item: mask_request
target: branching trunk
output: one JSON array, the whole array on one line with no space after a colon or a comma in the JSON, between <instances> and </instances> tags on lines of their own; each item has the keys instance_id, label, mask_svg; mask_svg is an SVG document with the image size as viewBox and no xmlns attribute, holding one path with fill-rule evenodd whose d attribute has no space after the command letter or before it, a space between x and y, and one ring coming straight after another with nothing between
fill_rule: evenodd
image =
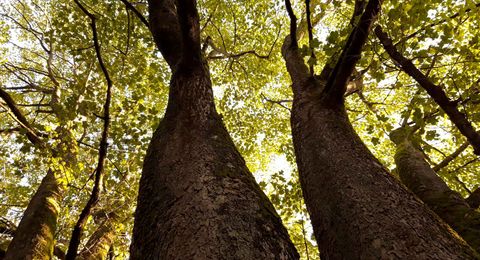
<instances>
[{"instance_id":1,"label":"branching trunk","mask_svg":"<svg viewBox=\"0 0 480 260\"><path fill-rule=\"evenodd\" d=\"M360 56L361 49L365 42L372 23L380 9L379 1L371 0L349 38L340 58L333 70L325 68L320 76L311 77L298 49L290 37L286 38L282 51L289 73L292 79L294 96L291 119L292 133L302 189L321 254L321 259L475 259L475 252L463 241L457 238L443 222L412 194L405 189L379 162L370 152L358 136L350 123L345 110L343 96L346 89L346 84ZM293 25L295 17L289 12Z\"/></svg>"},{"instance_id":2,"label":"branching trunk","mask_svg":"<svg viewBox=\"0 0 480 260\"><path fill-rule=\"evenodd\" d=\"M54 173L53 170L49 170L46 176L42 181L37 191L30 202L18 227L15 232L15 236L9 246L4 260L31 259L51 259L54 248L54 235L56 228L57 221L60 204L62 200L65 187Z\"/></svg>"},{"instance_id":3,"label":"branching trunk","mask_svg":"<svg viewBox=\"0 0 480 260\"><path fill-rule=\"evenodd\" d=\"M408 138L405 138L408 135L403 135L404 138L393 140L397 143L397 149L395 157L398 172L403 183L433 210L439 216L464 238L464 240L480 253L480 213L471 208L459 194L451 190L441 178L432 170L421 152L417 150Z\"/></svg>"},{"instance_id":4,"label":"branching trunk","mask_svg":"<svg viewBox=\"0 0 480 260\"><path fill-rule=\"evenodd\" d=\"M150 26L160 50L171 66L173 73L170 85L169 101L166 113L154 135L145 158L139 192L131 250L131 259L298 259L298 255L279 217L247 168L243 159L235 147L228 133L215 109L211 84L208 69L201 56L200 50L199 27L195 1L177 1L176 8L172 7L173 1L155 1L150 1ZM165 30L174 30L181 27L181 31L165 36ZM181 48L170 48L170 44L180 44Z\"/></svg>"}]
</instances>

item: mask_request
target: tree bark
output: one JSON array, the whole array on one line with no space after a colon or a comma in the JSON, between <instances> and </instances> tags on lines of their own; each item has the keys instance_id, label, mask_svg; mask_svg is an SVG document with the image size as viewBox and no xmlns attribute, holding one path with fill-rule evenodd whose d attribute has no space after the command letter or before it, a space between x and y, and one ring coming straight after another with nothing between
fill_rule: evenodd
<instances>
[{"instance_id":1,"label":"tree bark","mask_svg":"<svg viewBox=\"0 0 480 260\"><path fill-rule=\"evenodd\" d=\"M479 187L473 192L472 193L467 199L466 197L466 201L470 206L471 208L476 209L480 206L480 187Z\"/></svg>"},{"instance_id":2,"label":"tree bark","mask_svg":"<svg viewBox=\"0 0 480 260\"><path fill-rule=\"evenodd\" d=\"M56 228L58 214L60 205L65 189L64 184L61 182L52 169L50 169L45 177L42 181L37 191L29 203L20 223L15 232L15 235L7 250L4 260L31 259L51 259L54 251L54 235Z\"/></svg>"},{"instance_id":3,"label":"tree bark","mask_svg":"<svg viewBox=\"0 0 480 260\"><path fill-rule=\"evenodd\" d=\"M425 160L423 155L412 143L409 139L407 134L403 134L399 139L393 141L397 144L395 159L398 172L403 183L433 210L439 216L464 238L477 252L480 252L480 213L471 208L465 201L460 194L451 190L441 178L436 173ZM404 129L400 129L396 131L407 131Z\"/></svg>"},{"instance_id":4,"label":"tree bark","mask_svg":"<svg viewBox=\"0 0 480 260\"><path fill-rule=\"evenodd\" d=\"M292 134L302 189L321 254L321 259L476 259L476 253L463 241L455 236L443 222L411 193L406 190L379 162L371 153L358 136L351 125L345 110L343 97L348 79L360 57L361 48L366 41L370 27L380 9L380 1L370 0L358 24L353 30L333 70L326 66L320 76L309 77L309 71L298 49L290 37L286 38L282 51L292 82L294 97L291 118ZM290 14L291 20L296 19Z\"/></svg>"},{"instance_id":5,"label":"tree bark","mask_svg":"<svg viewBox=\"0 0 480 260\"><path fill-rule=\"evenodd\" d=\"M107 259L108 254L116 236L115 230L116 224L118 220L114 215L113 217L105 219L101 224L95 231L91 236L87 242L84 249L79 253L76 259L83 260L103 259Z\"/></svg>"},{"instance_id":6,"label":"tree bark","mask_svg":"<svg viewBox=\"0 0 480 260\"><path fill-rule=\"evenodd\" d=\"M131 249L131 259L299 259L298 254L273 206L257 184L247 168L243 159L235 147L227 131L215 109L211 84L208 69L201 55L200 48L198 16L195 1L176 1L176 8L164 8L173 1L150 1L150 26L160 50L171 66L173 73L170 85L169 101L165 115L153 136L144 163L137 204ZM178 55L167 53L174 35L181 36L181 50L175 48L175 52L181 51L181 60L176 60ZM181 31L166 38L156 29L159 25L168 30L180 26ZM169 17L176 17L171 27L159 23L171 21L158 18L165 14L164 10L170 10Z\"/></svg>"}]
</instances>

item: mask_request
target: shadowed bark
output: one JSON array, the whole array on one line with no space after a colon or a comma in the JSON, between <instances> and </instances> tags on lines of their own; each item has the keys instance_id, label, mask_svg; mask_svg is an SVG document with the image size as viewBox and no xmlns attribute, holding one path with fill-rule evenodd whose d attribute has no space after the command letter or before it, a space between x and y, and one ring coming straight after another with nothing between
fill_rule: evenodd
<instances>
[{"instance_id":1,"label":"shadowed bark","mask_svg":"<svg viewBox=\"0 0 480 260\"><path fill-rule=\"evenodd\" d=\"M472 208L477 209L480 205L480 187L473 192L472 193L466 200L466 201Z\"/></svg>"},{"instance_id":2,"label":"shadowed bark","mask_svg":"<svg viewBox=\"0 0 480 260\"><path fill-rule=\"evenodd\" d=\"M370 0L358 23L349 37L340 57L333 70L326 66L320 76L311 77L296 44L290 37L286 37L282 51L291 78L294 97L291 117L292 135L302 188L306 204L311 217L314 233L318 243L322 259L476 259L475 252L452 232L439 218L402 186L380 163L365 146L352 127L345 110L343 97L347 82L354 68L373 22L380 9L380 1ZM289 12L293 25L295 17Z\"/></svg>"},{"instance_id":3,"label":"shadowed bark","mask_svg":"<svg viewBox=\"0 0 480 260\"><path fill-rule=\"evenodd\" d=\"M150 3L150 26L158 47L171 67L173 73L170 85L169 100L165 116L154 134L145 158L139 192L131 249L131 259L298 259L298 255L287 233L269 200L262 192L233 143L227 131L215 109L210 78L207 66L201 55L198 18L195 1L152 1ZM182 43L181 50L174 44ZM170 35L166 35L171 30L175 31ZM172 3L176 5L176 9L172 7ZM180 32L174 30L181 27Z\"/></svg>"}]
</instances>

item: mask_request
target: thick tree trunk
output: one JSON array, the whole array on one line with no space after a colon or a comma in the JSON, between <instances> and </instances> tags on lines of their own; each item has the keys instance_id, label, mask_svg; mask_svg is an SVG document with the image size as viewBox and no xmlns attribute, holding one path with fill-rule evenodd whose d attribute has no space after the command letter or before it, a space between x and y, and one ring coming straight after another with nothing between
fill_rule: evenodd
<instances>
[{"instance_id":1,"label":"thick tree trunk","mask_svg":"<svg viewBox=\"0 0 480 260\"><path fill-rule=\"evenodd\" d=\"M441 178L433 171L425 160L421 152L417 150L408 138L404 135L400 140L394 140L397 144L397 148L395 160L400 177L403 183L433 210L439 216L464 238L477 252L480 252L480 213L470 207L460 194L451 190Z\"/></svg>"},{"instance_id":2,"label":"thick tree trunk","mask_svg":"<svg viewBox=\"0 0 480 260\"><path fill-rule=\"evenodd\" d=\"M282 51L288 71L292 79L294 96L291 118L292 134L302 189L321 254L321 259L476 259L476 253L463 241L455 236L454 232L410 192L405 189L380 163L370 152L358 136L349 121L344 105L344 95L348 79L360 57L361 49L367 39L369 30L380 8L380 0L370 0L358 23L349 37L339 59L332 70L327 64L319 77L311 75L301 56L294 38L286 37ZM287 0L287 10L291 19L291 28L290 35L295 35L296 19Z\"/></svg>"},{"instance_id":3,"label":"thick tree trunk","mask_svg":"<svg viewBox=\"0 0 480 260\"><path fill-rule=\"evenodd\" d=\"M132 259L296 259L298 256L274 208L258 186L235 147L214 108L210 82L206 71L201 68L195 71L184 71L175 73L172 79L170 99L166 114L154 135L145 159L140 186L131 253Z\"/></svg>"},{"instance_id":4,"label":"thick tree trunk","mask_svg":"<svg viewBox=\"0 0 480 260\"><path fill-rule=\"evenodd\" d=\"M151 13L158 7L160 11L150 14L150 23L154 35L166 30L175 29L180 23L183 49L180 61L175 60L178 55L167 55L172 37L178 33L165 38L158 34L155 38L161 51L172 66L173 74L170 85L170 95L166 114L153 136L144 163L137 205L131 250L131 259L298 259L298 255L279 217L247 168L243 159L236 149L228 133L215 109L211 84L208 70L201 57L200 50L198 16L194 1L177 1L176 8L159 8L163 5L172 5L172 1L149 1ZM171 18L179 19L172 26L164 26L158 29L153 16L166 14ZM166 39L163 45L157 42Z\"/></svg>"},{"instance_id":5,"label":"thick tree trunk","mask_svg":"<svg viewBox=\"0 0 480 260\"><path fill-rule=\"evenodd\" d=\"M107 259L108 254L116 236L115 229L117 220L114 216L113 218L105 219L101 224L95 231L91 236L87 242L84 248L78 255L76 259L83 260L94 260Z\"/></svg>"},{"instance_id":6,"label":"thick tree trunk","mask_svg":"<svg viewBox=\"0 0 480 260\"><path fill-rule=\"evenodd\" d=\"M15 232L15 236L9 246L4 260L32 259L51 259L54 251L54 235L56 228L59 206L63 197L65 187L51 169L50 169L42 181L37 191L30 202L19 225Z\"/></svg>"},{"instance_id":7,"label":"thick tree trunk","mask_svg":"<svg viewBox=\"0 0 480 260\"><path fill-rule=\"evenodd\" d=\"M475 259L471 249L453 235L446 225L441 221L410 193L403 188L371 154L351 127L343 107L320 103L321 97L317 95L308 96L308 92L304 95L295 97L292 112L292 122L293 138L302 187L305 198L321 253L322 259L428 259Z\"/></svg>"}]
</instances>

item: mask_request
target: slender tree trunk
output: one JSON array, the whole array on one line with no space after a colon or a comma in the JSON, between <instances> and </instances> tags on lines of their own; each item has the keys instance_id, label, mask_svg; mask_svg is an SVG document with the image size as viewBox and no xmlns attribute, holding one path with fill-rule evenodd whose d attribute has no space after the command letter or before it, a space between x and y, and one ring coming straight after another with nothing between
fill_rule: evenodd
<instances>
[{"instance_id":1,"label":"slender tree trunk","mask_svg":"<svg viewBox=\"0 0 480 260\"><path fill-rule=\"evenodd\" d=\"M42 181L37 191L31 200L20 223L15 232L15 236L9 246L4 260L32 259L51 259L54 251L54 235L56 228L59 209L65 188L52 169L50 169Z\"/></svg>"},{"instance_id":2,"label":"slender tree trunk","mask_svg":"<svg viewBox=\"0 0 480 260\"><path fill-rule=\"evenodd\" d=\"M406 190L380 163L371 153L358 136L349 121L344 105L344 95L348 80L360 56L361 50L367 39L369 30L380 8L380 1L370 0L358 23L349 37L339 59L332 69L327 65L319 76L313 76L305 64L294 37L287 36L282 51L288 71L292 79L294 96L291 118L292 134L302 189L321 254L321 259L476 259L475 252L463 241L457 238L443 222L411 193ZM291 19L291 28L290 35L296 35L296 19L288 0L287 10Z\"/></svg>"},{"instance_id":3,"label":"slender tree trunk","mask_svg":"<svg viewBox=\"0 0 480 260\"><path fill-rule=\"evenodd\" d=\"M460 194L451 190L446 184L435 172L425 160L421 152L417 150L405 134L401 139L394 140L397 144L395 160L400 177L403 183L433 210L439 216L464 238L477 252L480 252L480 213L470 207ZM404 131L406 129L399 129Z\"/></svg>"},{"instance_id":4,"label":"slender tree trunk","mask_svg":"<svg viewBox=\"0 0 480 260\"><path fill-rule=\"evenodd\" d=\"M200 50L198 17L195 1L179 1L173 6L173 1L150 1L150 26L161 51L167 60L172 65L173 74L170 85L169 102L165 116L153 136L144 163L137 205L131 250L131 259L298 259L298 255L279 217L247 168L243 159L235 147L215 108L208 69L201 56ZM181 61L175 60L179 55L168 54L168 41L182 42ZM162 37L162 32L180 27L182 31ZM167 14L171 19L157 19ZM164 21L173 21L173 25L168 26ZM181 39L171 39L176 35L181 35Z\"/></svg>"},{"instance_id":5,"label":"slender tree trunk","mask_svg":"<svg viewBox=\"0 0 480 260\"><path fill-rule=\"evenodd\" d=\"M53 157L59 154L57 151L62 151L61 156L54 159L61 160L61 163L52 162L47 174L43 179L35 194L30 201L16 230L14 237L7 250L5 259L52 259L54 251L54 237L56 229L59 209L66 191L66 184L65 175L75 171L77 154L76 153L77 144L72 132L64 126L60 126L55 130L62 139L53 150L44 144L36 145L42 149L49 149Z\"/></svg>"},{"instance_id":6,"label":"slender tree trunk","mask_svg":"<svg viewBox=\"0 0 480 260\"><path fill-rule=\"evenodd\" d=\"M118 221L116 217L112 217L104 220L91 236L87 242L84 249L79 253L76 259L83 260L92 260L107 259L108 254L116 236L115 228Z\"/></svg>"}]
</instances>

